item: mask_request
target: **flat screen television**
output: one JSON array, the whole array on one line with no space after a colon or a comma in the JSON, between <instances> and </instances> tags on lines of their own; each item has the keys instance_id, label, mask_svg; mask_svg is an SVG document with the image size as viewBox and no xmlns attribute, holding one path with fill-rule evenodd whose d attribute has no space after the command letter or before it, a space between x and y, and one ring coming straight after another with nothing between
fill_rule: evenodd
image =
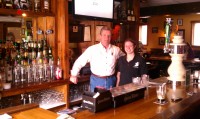
<instances>
[{"instance_id":1,"label":"flat screen television","mask_svg":"<svg viewBox=\"0 0 200 119\"><path fill-rule=\"evenodd\" d=\"M111 20L113 19L114 7L114 0L72 0L73 13L74 17L79 18L85 18L101 20Z\"/></svg>"}]
</instances>

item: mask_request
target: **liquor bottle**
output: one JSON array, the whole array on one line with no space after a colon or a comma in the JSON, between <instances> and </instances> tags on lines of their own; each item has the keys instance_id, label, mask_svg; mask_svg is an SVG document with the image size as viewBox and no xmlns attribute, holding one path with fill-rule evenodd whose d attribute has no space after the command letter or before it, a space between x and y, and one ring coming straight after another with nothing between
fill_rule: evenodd
<instances>
[{"instance_id":1,"label":"liquor bottle","mask_svg":"<svg viewBox=\"0 0 200 119\"><path fill-rule=\"evenodd\" d=\"M52 49L50 45L48 48L48 61L51 59L53 59Z\"/></svg>"},{"instance_id":2,"label":"liquor bottle","mask_svg":"<svg viewBox=\"0 0 200 119\"><path fill-rule=\"evenodd\" d=\"M135 21L135 17L134 13L133 2L134 1L130 0L130 4L131 16L130 14L131 18L131 21Z\"/></svg>"},{"instance_id":3,"label":"liquor bottle","mask_svg":"<svg viewBox=\"0 0 200 119\"><path fill-rule=\"evenodd\" d=\"M26 76L26 68L24 62L24 60L22 60L21 63L20 72L21 70L21 83L25 83L27 79Z\"/></svg>"},{"instance_id":4,"label":"liquor bottle","mask_svg":"<svg viewBox=\"0 0 200 119\"><path fill-rule=\"evenodd\" d=\"M127 2L127 9L126 7L127 11L127 21L131 21L131 9L130 11L131 7L129 0L125 1Z\"/></svg>"},{"instance_id":5,"label":"liquor bottle","mask_svg":"<svg viewBox=\"0 0 200 119\"><path fill-rule=\"evenodd\" d=\"M28 54L28 50L25 50L23 60L23 62L25 66L29 65L30 61L29 60Z\"/></svg>"},{"instance_id":6,"label":"liquor bottle","mask_svg":"<svg viewBox=\"0 0 200 119\"><path fill-rule=\"evenodd\" d=\"M58 57L57 64L57 65L55 69L55 77L57 80L62 79L62 70L60 62L60 59Z\"/></svg>"},{"instance_id":7,"label":"liquor bottle","mask_svg":"<svg viewBox=\"0 0 200 119\"><path fill-rule=\"evenodd\" d=\"M32 11L34 9L33 6L34 8L33 0L28 0L29 6L28 10Z\"/></svg>"},{"instance_id":8,"label":"liquor bottle","mask_svg":"<svg viewBox=\"0 0 200 119\"><path fill-rule=\"evenodd\" d=\"M2 0L0 0L0 8L4 7L3 6L3 4Z\"/></svg>"},{"instance_id":9,"label":"liquor bottle","mask_svg":"<svg viewBox=\"0 0 200 119\"><path fill-rule=\"evenodd\" d=\"M37 71L37 67L36 58L33 58L32 61L32 70L33 82L38 82L38 76L37 73L38 75Z\"/></svg>"},{"instance_id":10,"label":"liquor bottle","mask_svg":"<svg viewBox=\"0 0 200 119\"><path fill-rule=\"evenodd\" d=\"M38 50L37 45L36 41L33 41L32 56L32 59L36 58L37 54L37 48Z\"/></svg>"},{"instance_id":11,"label":"liquor bottle","mask_svg":"<svg viewBox=\"0 0 200 119\"><path fill-rule=\"evenodd\" d=\"M34 82L33 81L32 68L31 62L30 64L26 66L27 80L28 83Z\"/></svg>"},{"instance_id":12,"label":"liquor bottle","mask_svg":"<svg viewBox=\"0 0 200 119\"><path fill-rule=\"evenodd\" d=\"M122 5L121 8L121 20L123 21L127 21L127 16L126 7L125 6L127 5Z\"/></svg>"},{"instance_id":13,"label":"liquor bottle","mask_svg":"<svg viewBox=\"0 0 200 119\"><path fill-rule=\"evenodd\" d=\"M13 9L13 1L11 0L4 0L4 8L9 9Z\"/></svg>"},{"instance_id":14,"label":"liquor bottle","mask_svg":"<svg viewBox=\"0 0 200 119\"><path fill-rule=\"evenodd\" d=\"M16 9L20 9L21 7L20 8L20 4L19 0L13 0L13 8Z\"/></svg>"},{"instance_id":15,"label":"liquor bottle","mask_svg":"<svg viewBox=\"0 0 200 119\"><path fill-rule=\"evenodd\" d=\"M29 104L34 102L33 99L33 98L32 94L28 94L28 102Z\"/></svg>"},{"instance_id":16,"label":"liquor bottle","mask_svg":"<svg viewBox=\"0 0 200 119\"><path fill-rule=\"evenodd\" d=\"M20 100L21 104L24 104L24 94L21 94L21 99Z\"/></svg>"},{"instance_id":17,"label":"liquor bottle","mask_svg":"<svg viewBox=\"0 0 200 119\"><path fill-rule=\"evenodd\" d=\"M17 51L17 55L15 56L15 60L16 64L21 64L21 61L22 57L19 51Z\"/></svg>"},{"instance_id":18,"label":"liquor bottle","mask_svg":"<svg viewBox=\"0 0 200 119\"><path fill-rule=\"evenodd\" d=\"M16 85L20 83L21 81L21 68L20 63L19 65L15 59L15 63L13 71L14 69L13 73L14 71L14 82Z\"/></svg>"},{"instance_id":19,"label":"liquor bottle","mask_svg":"<svg viewBox=\"0 0 200 119\"><path fill-rule=\"evenodd\" d=\"M43 12L50 12L50 4L51 6L50 1L52 0L43 0Z\"/></svg>"},{"instance_id":20,"label":"liquor bottle","mask_svg":"<svg viewBox=\"0 0 200 119\"><path fill-rule=\"evenodd\" d=\"M12 83L13 75L13 71L12 67L11 56L10 49L7 49L6 58L5 71L6 69L6 82Z\"/></svg>"},{"instance_id":21,"label":"liquor bottle","mask_svg":"<svg viewBox=\"0 0 200 119\"><path fill-rule=\"evenodd\" d=\"M31 58L31 61L33 57L32 56L33 43L32 39L31 41L28 42L28 56L30 60Z\"/></svg>"},{"instance_id":22,"label":"liquor bottle","mask_svg":"<svg viewBox=\"0 0 200 119\"><path fill-rule=\"evenodd\" d=\"M48 53L47 55L48 50L46 37L45 39L44 37L43 41L42 45L43 44L42 46L43 50L43 56L46 57L47 57Z\"/></svg>"},{"instance_id":23,"label":"liquor bottle","mask_svg":"<svg viewBox=\"0 0 200 119\"><path fill-rule=\"evenodd\" d=\"M40 41L38 41L37 48L37 56L39 52L42 58L43 53L42 42Z\"/></svg>"},{"instance_id":24,"label":"liquor bottle","mask_svg":"<svg viewBox=\"0 0 200 119\"><path fill-rule=\"evenodd\" d=\"M54 79L54 73L55 75L54 70L55 67L54 66L54 61L53 57L49 59L49 63L50 71L50 80Z\"/></svg>"},{"instance_id":25,"label":"liquor bottle","mask_svg":"<svg viewBox=\"0 0 200 119\"><path fill-rule=\"evenodd\" d=\"M24 10L29 10L29 5L30 1L28 0L19 0L20 8Z\"/></svg>"},{"instance_id":26,"label":"liquor bottle","mask_svg":"<svg viewBox=\"0 0 200 119\"><path fill-rule=\"evenodd\" d=\"M133 10L131 10L131 21L135 21L135 16Z\"/></svg>"},{"instance_id":27,"label":"liquor bottle","mask_svg":"<svg viewBox=\"0 0 200 119\"><path fill-rule=\"evenodd\" d=\"M37 66L38 76L39 82L42 82L44 77L44 76L43 72L44 74L43 69L43 61L42 50L41 45L38 41L38 51L36 61L37 62ZM39 44L40 44L40 45L39 46Z\"/></svg>"},{"instance_id":28,"label":"liquor bottle","mask_svg":"<svg viewBox=\"0 0 200 119\"><path fill-rule=\"evenodd\" d=\"M39 0L34 0L34 11L37 12L41 12L41 1Z\"/></svg>"}]
</instances>

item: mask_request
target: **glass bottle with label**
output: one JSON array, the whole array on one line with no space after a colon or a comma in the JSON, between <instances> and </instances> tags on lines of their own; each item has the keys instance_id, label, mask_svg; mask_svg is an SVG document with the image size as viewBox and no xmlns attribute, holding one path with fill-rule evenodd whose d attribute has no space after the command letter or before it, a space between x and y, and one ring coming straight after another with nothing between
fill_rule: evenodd
<instances>
[{"instance_id":1,"label":"glass bottle with label","mask_svg":"<svg viewBox=\"0 0 200 119\"><path fill-rule=\"evenodd\" d=\"M53 56L50 60L49 58L49 62L50 74L50 80L53 80L54 78L54 73L55 75L54 68L54 61Z\"/></svg>"},{"instance_id":2,"label":"glass bottle with label","mask_svg":"<svg viewBox=\"0 0 200 119\"><path fill-rule=\"evenodd\" d=\"M34 0L34 11L37 12L41 12L41 1L39 0Z\"/></svg>"},{"instance_id":3,"label":"glass bottle with label","mask_svg":"<svg viewBox=\"0 0 200 119\"><path fill-rule=\"evenodd\" d=\"M131 21L131 6L129 0L125 1L127 2L127 9L126 7L127 13L127 21Z\"/></svg>"},{"instance_id":4,"label":"glass bottle with label","mask_svg":"<svg viewBox=\"0 0 200 119\"><path fill-rule=\"evenodd\" d=\"M50 12L50 4L51 6L50 1L52 0L43 0L43 12Z\"/></svg>"},{"instance_id":5,"label":"glass bottle with label","mask_svg":"<svg viewBox=\"0 0 200 119\"><path fill-rule=\"evenodd\" d=\"M13 8L16 9L20 9L21 7L20 8L20 4L19 0L13 0Z\"/></svg>"},{"instance_id":6,"label":"glass bottle with label","mask_svg":"<svg viewBox=\"0 0 200 119\"><path fill-rule=\"evenodd\" d=\"M57 63L57 65L55 69L55 77L57 80L62 79L62 70L60 62L60 58L58 58Z\"/></svg>"}]
</instances>

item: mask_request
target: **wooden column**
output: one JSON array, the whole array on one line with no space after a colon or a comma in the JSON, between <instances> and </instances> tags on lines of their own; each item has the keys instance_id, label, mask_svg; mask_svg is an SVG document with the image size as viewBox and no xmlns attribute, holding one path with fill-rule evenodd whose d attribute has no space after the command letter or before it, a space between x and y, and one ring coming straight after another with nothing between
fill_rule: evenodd
<instances>
[{"instance_id":1,"label":"wooden column","mask_svg":"<svg viewBox=\"0 0 200 119\"><path fill-rule=\"evenodd\" d=\"M68 32L69 32L68 29L69 25L68 27L68 0L57 0L56 3L56 18L55 22L56 26L56 37L55 41L57 45L57 55L61 60L61 64L63 71L63 75L64 79L69 79L69 60L68 45L69 47ZM67 86L66 88L67 98L69 95L69 86ZM69 99L68 101L66 97L67 106L69 106Z\"/></svg>"},{"instance_id":2,"label":"wooden column","mask_svg":"<svg viewBox=\"0 0 200 119\"><path fill-rule=\"evenodd\" d=\"M135 17L135 22L131 23L130 26L130 32L129 36L134 39L138 41L139 39L139 23L140 9L140 0L133 0L133 9Z\"/></svg>"}]
</instances>

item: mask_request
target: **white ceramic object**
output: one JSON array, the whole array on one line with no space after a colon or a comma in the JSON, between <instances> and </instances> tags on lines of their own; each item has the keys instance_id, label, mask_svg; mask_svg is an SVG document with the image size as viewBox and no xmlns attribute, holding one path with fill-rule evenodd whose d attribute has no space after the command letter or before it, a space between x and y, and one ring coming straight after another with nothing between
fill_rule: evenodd
<instances>
[{"instance_id":1,"label":"white ceramic object","mask_svg":"<svg viewBox=\"0 0 200 119\"><path fill-rule=\"evenodd\" d=\"M11 87L11 83L4 83L3 86L4 89L10 89Z\"/></svg>"},{"instance_id":2,"label":"white ceramic object","mask_svg":"<svg viewBox=\"0 0 200 119\"><path fill-rule=\"evenodd\" d=\"M184 46L187 44L183 43L183 41L182 36L174 36L173 43L169 44L175 47L173 47L173 52L170 53L172 63L171 61L171 63L169 67L168 66L168 70L169 78L168 79L172 81L185 81L186 78L185 77L186 71L184 66L182 62L183 60L184 55L185 57Z\"/></svg>"},{"instance_id":3,"label":"white ceramic object","mask_svg":"<svg viewBox=\"0 0 200 119\"><path fill-rule=\"evenodd\" d=\"M183 43L184 38L183 40L182 36L174 36L173 43L178 43L176 44L181 43Z\"/></svg>"}]
</instances>

